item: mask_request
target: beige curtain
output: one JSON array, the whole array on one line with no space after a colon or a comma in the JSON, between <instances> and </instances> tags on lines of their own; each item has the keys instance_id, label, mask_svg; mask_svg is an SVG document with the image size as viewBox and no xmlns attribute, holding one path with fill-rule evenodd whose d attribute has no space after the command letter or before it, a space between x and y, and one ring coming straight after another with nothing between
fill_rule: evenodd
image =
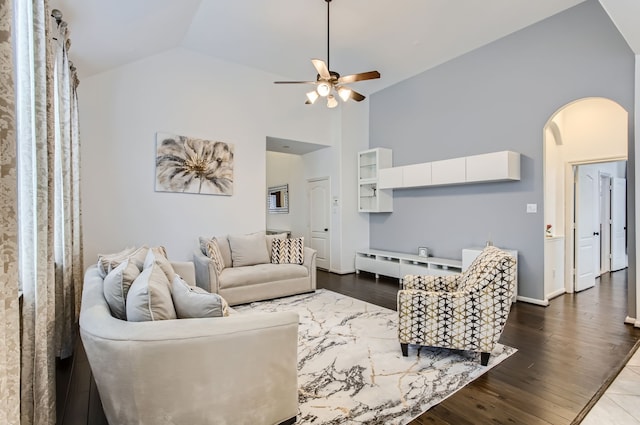
<instances>
[{"instance_id":1,"label":"beige curtain","mask_svg":"<svg viewBox=\"0 0 640 425\"><path fill-rule=\"evenodd\" d=\"M23 293L21 373L21 425L54 425L56 420L55 385L55 356L65 357L71 354L79 307L82 261L78 188L78 138L75 88L78 82L67 58L68 39L66 35L66 26L60 27L50 16L47 0L25 0L15 2L16 63L17 116L19 264L19 275Z\"/></svg>"},{"instance_id":2,"label":"beige curtain","mask_svg":"<svg viewBox=\"0 0 640 425\"><path fill-rule=\"evenodd\" d=\"M72 354L79 312L83 271L79 185L79 140L77 94L78 79L75 70L68 57L68 52L71 42L68 36L67 24L63 20L59 24L54 20L52 24L54 61L54 116L55 136L54 173L55 189L54 212L55 221L54 232L54 250L56 278L56 349L58 357L65 358Z\"/></svg>"},{"instance_id":3,"label":"beige curtain","mask_svg":"<svg viewBox=\"0 0 640 425\"><path fill-rule=\"evenodd\" d=\"M0 0L0 180L0 390L0 423L8 425L20 425L20 353L18 255L17 190L16 162L15 96L13 74L14 63L13 58L11 26L12 22L12 0Z\"/></svg>"}]
</instances>

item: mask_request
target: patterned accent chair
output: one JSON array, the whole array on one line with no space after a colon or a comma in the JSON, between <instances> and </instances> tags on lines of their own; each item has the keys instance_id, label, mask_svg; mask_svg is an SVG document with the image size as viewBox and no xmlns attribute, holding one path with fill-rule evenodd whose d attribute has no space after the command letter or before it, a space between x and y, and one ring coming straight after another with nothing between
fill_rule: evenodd
<instances>
[{"instance_id":1,"label":"patterned accent chair","mask_svg":"<svg viewBox=\"0 0 640 425\"><path fill-rule=\"evenodd\" d=\"M515 283L516 260L508 253L493 246L487 246L464 273L458 275L436 276L426 276L408 275L404 277L402 290L398 291L399 338L403 356L408 356L408 344L412 344L462 350L469 350L481 353L481 365L486 366L492 351L503 331L510 309Z\"/></svg>"}]
</instances>

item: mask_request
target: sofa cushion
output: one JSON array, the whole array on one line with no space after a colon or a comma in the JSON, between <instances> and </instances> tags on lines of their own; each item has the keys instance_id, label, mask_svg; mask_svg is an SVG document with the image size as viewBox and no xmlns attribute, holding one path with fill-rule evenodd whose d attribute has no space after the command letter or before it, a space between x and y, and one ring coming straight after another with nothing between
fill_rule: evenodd
<instances>
[{"instance_id":1,"label":"sofa cushion","mask_svg":"<svg viewBox=\"0 0 640 425\"><path fill-rule=\"evenodd\" d=\"M253 233L255 234L243 235L229 235L228 238L231 251L232 261L233 267L249 266L251 265L269 263L269 257L267 249L265 235L260 233Z\"/></svg>"},{"instance_id":2,"label":"sofa cushion","mask_svg":"<svg viewBox=\"0 0 640 425\"><path fill-rule=\"evenodd\" d=\"M162 270L165 274L169 282L172 282L175 276L175 273L171 264L168 259L166 251L163 246L156 246L158 247L153 247L148 250L144 263L144 269L149 267L153 264L157 264Z\"/></svg>"},{"instance_id":3,"label":"sofa cushion","mask_svg":"<svg viewBox=\"0 0 640 425\"><path fill-rule=\"evenodd\" d=\"M267 282L271 282L289 279L294 279L309 276L307 268L301 265L293 264L259 264L254 266L225 268L218 278L220 289L226 289L234 287L247 286Z\"/></svg>"},{"instance_id":4,"label":"sofa cushion","mask_svg":"<svg viewBox=\"0 0 640 425\"><path fill-rule=\"evenodd\" d=\"M275 264L304 264L304 237L297 237L299 238L285 239L274 239L272 243L272 249L271 262Z\"/></svg>"},{"instance_id":5,"label":"sofa cushion","mask_svg":"<svg viewBox=\"0 0 640 425\"><path fill-rule=\"evenodd\" d=\"M148 248L146 245L138 248L132 247L126 248L120 252L109 254L98 254L98 270L102 278L105 278L108 273L127 259L132 258L136 266L142 271Z\"/></svg>"},{"instance_id":6,"label":"sofa cushion","mask_svg":"<svg viewBox=\"0 0 640 425\"><path fill-rule=\"evenodd\" d=\"M180 276L176 275L173 282L172 289L172 296L176 313L178 318L193 318L220 317L229 315L229 308L227 302L218 294L210 293L203 289L196 286L189 286Z\"/></svg>"},{"instance_id":7,"label":"sofa cushion","mask_svg":"<svg viewBox=\"0 0 640 425\"><path fill-rule=\"evenodd\" d=\"M111 271L107 275L104 279L103 286L103 293L109 307L113 316L122 320L127 320L126 311L126 300L130 287L135 279L140 275L140 271L133 259L127 259Z\"/></svg>"},{"instance_id":8,"label":"sofa cushion","mask_svg":"<svg viewBox=\"0 0 640 425\"><path fill-rule=\"evenodd\" d=\"M218 242L215 237L207 242L207 253L209 258L210 258L214 265L217 275L219 275L225 267L223 258L219 248Z\"/></svg>"},{"instance_id":9,"label":"sofa cushion","mask_svg":"<svg viewBox=\"0 0 640 425\"><path fill-rule=\"evenodd\" d=\"M177 317L171 296L170 283L160 265L156 263L152 263L142 271L142 272L134 281L129 290L127 297L126 306L127 320L134 322L176 319Z\"/></svg>"},{"instance_id":10,"label":"sofa cushion","mask_svg":"<svg viewBox=\"0 0 640 425\"><path fill-rule=\"evenodd\" d=\"M287 233L277 233L279 234L275 234L267 235L265 236L267 244L267 248L269 257L270 259L272 256L272 252L273 240L276 239L286 239L287 237Z\"/></svg>"}]
</instances>

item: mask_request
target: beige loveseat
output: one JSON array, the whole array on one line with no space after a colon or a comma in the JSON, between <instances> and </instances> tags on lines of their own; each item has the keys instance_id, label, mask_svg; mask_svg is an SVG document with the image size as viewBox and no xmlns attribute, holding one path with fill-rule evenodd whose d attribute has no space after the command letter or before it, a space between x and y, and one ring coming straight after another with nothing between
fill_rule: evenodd
<instances>
[{"instance_id":1,"label":"beige loveseat","mask_svg":"<svg viewBox=\"0 0 640 425\"><path fill-rule=\"evenodd\" d=\"M131 322L114 318L103 293L103 279L95 265L86 269L80 317L80 333L108 422L112 425L132 425L293 424L297 413L297 342L298 314L289 312L232 314L228 317L202 318ZM192 286L196 277L193 263L173 263L174 271Z\"/></svg>"},{"instance_id":2,"label":"beige loveseat","mask_svg":"<svg viewBox=\"0 0 640 425\"><path fill-rule=\"evenodd\" d=\"M256 233L247 235L231 235L215 237L223 263L220 271L207 251L207 243L214 238L200 238L200 249L196 250L193 255L196 273L196 284L207 291L221 295L230 305L234 305L316 291L316 251L308 247L303 247L303 264L273 264L274 259L271 252L274 239L286 239L286 234L268 235Z\"/></svg>"}]
</instances>

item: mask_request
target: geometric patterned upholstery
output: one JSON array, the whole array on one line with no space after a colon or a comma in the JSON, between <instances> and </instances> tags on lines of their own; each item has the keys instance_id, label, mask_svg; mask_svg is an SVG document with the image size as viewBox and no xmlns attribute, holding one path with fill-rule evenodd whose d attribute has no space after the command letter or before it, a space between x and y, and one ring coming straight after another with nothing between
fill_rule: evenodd
<instances>
[{"instance_id":1,"label":"geometric patterned upholstery","mask_svg":"<svg viewBox=\"0 0 640 425\"><path fill-rule=\"evenodd\" d=\"M435 276L426 276L406 275L403 280L403 289L398 292L397 300L399 319L398 334L404 356L407 356L407 344L412 344L462 350L469 350L482 353L481 361L484 366L488 363L489 355L502 334L509 313L515 286L516 261L510 254L493 246L486 246L465 272L459 275Z\"/></svg>"}]
</instances>

